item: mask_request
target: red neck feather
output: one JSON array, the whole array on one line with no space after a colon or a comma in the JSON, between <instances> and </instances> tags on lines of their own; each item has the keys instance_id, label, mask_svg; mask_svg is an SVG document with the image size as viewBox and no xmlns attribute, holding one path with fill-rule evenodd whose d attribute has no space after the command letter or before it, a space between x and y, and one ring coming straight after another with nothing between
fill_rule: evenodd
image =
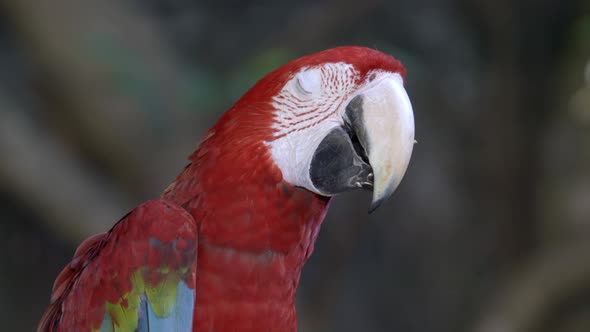
<instances>
[{"instance_id":1,"label":"red neck feather","mask_svg":"<svg viewBox=\"0 0 590 332\"><path fill-rule=\"evenodd\" d=\"M327 210L329 198L320 196L304 189L295 187L283 181L281 172L274 163L265 144L272 133L269 128L270 119L262 104L258 109L252 104L237 103L209 133L207 138L190 158L191 162L164 194L164 197L184 206L193 216L197 222L199 231L195 317L194 326L196 330L239 331L296 331L295 294L302 266L312 252L314 243ZM268 124L265 129L260 123Z\"/></svg>"}]
</instances>

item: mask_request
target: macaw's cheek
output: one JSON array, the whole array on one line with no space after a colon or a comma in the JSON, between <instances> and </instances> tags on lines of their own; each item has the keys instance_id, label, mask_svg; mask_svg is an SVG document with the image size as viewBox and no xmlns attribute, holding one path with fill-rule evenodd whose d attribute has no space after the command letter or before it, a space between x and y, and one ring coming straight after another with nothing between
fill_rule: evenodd
<instances>
[{"instance_id":1,"label":"macaw's cheek","mask_svg":"<svg viewBox=\"0 0 590 332\"><path fill-rule=\"evenodd\" d=\"M352 189L364 187L370 187L372 183L372 173L371 166L363 160L361 156L355 151L355 147L348 132L343 127L336 127L329 132L327 136L323 139L314 153L312 159L310 166L310 178L312 183L319 192L326 195L332 195L344 192Z\"/></svg>"}]
</instances>

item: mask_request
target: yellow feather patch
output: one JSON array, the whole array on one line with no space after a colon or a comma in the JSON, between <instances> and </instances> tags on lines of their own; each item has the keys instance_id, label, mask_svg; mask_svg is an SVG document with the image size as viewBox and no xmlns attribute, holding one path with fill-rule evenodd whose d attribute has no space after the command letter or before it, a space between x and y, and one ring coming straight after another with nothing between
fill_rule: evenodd
<instances>
[{"instance_id":1,"label":"yellow feather patch","mask_svg":"<svg viewBox=\"0 0 590 332\"><path fill-rule=\"evenodd\" d=\"M158 269L158 273L163 277L161 281L155 285L148 285L143 277L145 268L141 268L134 272L131 278L132 290L121 297L118 302L112 303L107 301L105 305L105 311L108 315L113 323L114 327L113 332L131 332L137 330L138 326L141 301L141 295L146 294L147 300L156 316L160 318L169 316L175 308L178 291L178 287L182 277L188 272L188 268L183 268L179 271L172 270L167 267L162 267ZM103 326L95 331L105 331L105 327Z\"/></svg>"}]
</instances>

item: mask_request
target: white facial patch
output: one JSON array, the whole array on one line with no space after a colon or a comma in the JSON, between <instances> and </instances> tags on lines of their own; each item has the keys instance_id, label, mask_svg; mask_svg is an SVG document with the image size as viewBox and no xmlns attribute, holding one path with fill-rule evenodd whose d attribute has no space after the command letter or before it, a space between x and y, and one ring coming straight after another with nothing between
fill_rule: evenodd
<instances>
[{"instance_id":1,"label":"white facial patch","mask_svg":"<svg viewBox=\"0 0 590 332\"><path fill-rule=\"evenodd\" d=\"M350 96L356 87L356 82L359 74L350 64L342 63L329 63L318 66L303 68L288 81L278 95L273 98L272 104L276 111L274 119L275 139L267 143L270 147L272 158L281 170L285 180L293 185L302 187L322 195L312 184L309 173L310 166L313 155L320 143L332 129L343 125L343 115Z\"/></svg>"}]
</instances>

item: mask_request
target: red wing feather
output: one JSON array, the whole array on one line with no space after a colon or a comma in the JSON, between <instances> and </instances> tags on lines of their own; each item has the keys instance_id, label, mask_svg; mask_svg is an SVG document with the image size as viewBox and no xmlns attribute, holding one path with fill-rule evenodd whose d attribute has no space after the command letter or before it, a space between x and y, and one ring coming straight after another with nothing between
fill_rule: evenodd
<instances>
[{"instance_id":1,"label":"red wing feather","mask_svg":"<svg viewBox=\"0 0 590 332\"><path fill-rule=\"evenodd\" d=\"M151 324L169 324L161 326L187 326L185 321L192 322L193 302L178 309L180 301L190 302L191 294L194 303L194 285L195 281L197 237L196 223L187 211L171 202L164 200L153 200L140 205L124 217L108 232L90 237L79 246L72 260L59 275L54 284L50 304L39 324L38 331L88 331L105 329L105 324L122 329L143 330Z\"/></svg>"}]
</instances>

